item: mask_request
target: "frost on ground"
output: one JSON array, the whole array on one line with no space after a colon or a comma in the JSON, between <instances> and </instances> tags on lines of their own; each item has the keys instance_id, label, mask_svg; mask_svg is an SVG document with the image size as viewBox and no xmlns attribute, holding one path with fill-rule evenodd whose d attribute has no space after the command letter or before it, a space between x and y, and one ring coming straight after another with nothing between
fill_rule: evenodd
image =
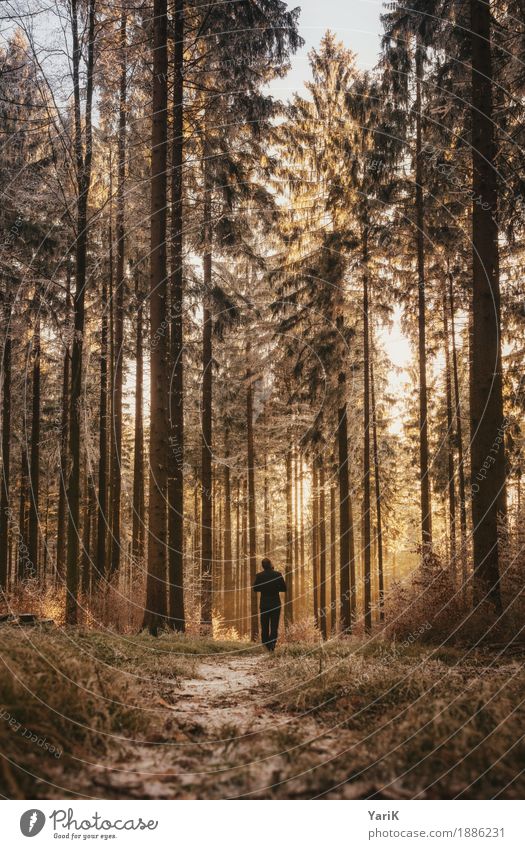
<instances>
[{"instance_id":1,"label":"frost on ground","mask_svg":"<svg viewBox=\"0 0 525 849\"><path fill-rule=\"evenodd\" d=\"M2 749L0 776L3 795L10 798L374 798L520 797L523 793L520 774L525 753L523 738L523 656L413 646L401 652L383 641L372 647L357 640L317 646L294 644L282 647L273 657L246 643L214 643L175 637L127 637L78 630L26 635L12 631L0 634L4 668L1 674L3 711L62 751L58 759L3 720L0 726Z\"/></svg>"}]
</instances>

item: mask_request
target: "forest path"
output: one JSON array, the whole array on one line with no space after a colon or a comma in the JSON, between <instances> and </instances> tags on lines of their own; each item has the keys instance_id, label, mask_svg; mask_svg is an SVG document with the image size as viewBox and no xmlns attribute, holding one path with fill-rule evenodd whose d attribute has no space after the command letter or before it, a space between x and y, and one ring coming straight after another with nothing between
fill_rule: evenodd
<instances>
[{"instance_id":1,"label":"forest path","mask_svg":"<svg viewBox=\"0 0 525 849\"><path fill-rule=\"evenodd\" d=\"M240 797L257 798L279 797L282 785L287 797L304 798L307 794L308 778L312 768L337 755L341 737L319 726L314 718L290 715L272 708L272 692L269 686L274 658L263 653L255 655L210 655L198 665L195 677L184 679L167 697L159 695L157 700L163 715L162 729L146 743L124 744L114 762L100 764L92 773L88 795L100 798L150 798L155 799L236 798Z\"/></svg>"},{"instance_id":2,"label":"forest path","mask_svg":"<svg viewBox=\"0 0 525 849\"><path fill-rule=\"evenodd\" d=\"M269 661L269 657L261 656L244 657L223 655L200 664L198 670L199 677L185 680L177 694L177 719L180 724L187 723L192 727L197 721L206 732L220 731L224 726L233 723L252 726L265 720L264 693L261 680L261 666Z\"/></svg>"}]
</instances>

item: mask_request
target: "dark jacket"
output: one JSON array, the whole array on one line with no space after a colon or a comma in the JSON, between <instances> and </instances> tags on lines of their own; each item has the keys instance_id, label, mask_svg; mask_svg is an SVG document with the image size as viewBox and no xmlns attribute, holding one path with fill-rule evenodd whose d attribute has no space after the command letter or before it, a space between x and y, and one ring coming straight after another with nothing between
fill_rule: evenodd
<instances>
[{"instance_id":1,"label":"dark jacket","mask_svg":"<svg viewBox=\"0 0 525 849\"><path fill-rule=\"evenodd\" d=\"M280 607L281 602L279 593L287 591L286 583L281 573L275 570L264 570L256 575L253 589L255 593L260 593L260 610L265 611Z\"/></svg>"}]
</instances>

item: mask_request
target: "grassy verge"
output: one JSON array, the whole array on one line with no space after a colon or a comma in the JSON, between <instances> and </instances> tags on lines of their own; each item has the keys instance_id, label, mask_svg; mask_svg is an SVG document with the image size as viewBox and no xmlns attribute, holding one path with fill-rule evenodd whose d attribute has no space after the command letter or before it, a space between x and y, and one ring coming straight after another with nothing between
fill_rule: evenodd
<instances>
[{"instance_id":1,"label":"grassy verge","mask_svg":"<svg viewBox=\"0 0 525 849\"><path fill-rule=\"evenodd\" d=\"M94 761L104 757L110 747L122 739L151 739L161 733L167 721L162 699L176 706L178 684L183 678L196 674L199 656L212 652L239 651L239 644L209 642L168 635L156 639L145 634L131 637L80 629L43 631L37 629L6 626L0 628L0 752L0 794L12 798L52 795L54 783L59 787L68 787L68 775L79 771L83 759ZM56 796L63 796L65 792L57 788Z\"/></svg>"},{"instance_id":2,"label":"grassy verge","mask_svg":"<svg viewBox=\"0 0 525 849\"><path fill-rule=\"evenodd\" d=\"M330 767L316 770L316 783L320 792L327 792L340 781L348 782L347 791L350 796L353 781L373 789L393 788L408 796L484 798L500 793L505 797L518 797L523 791L521 772L525 755L525 743L523 738L525 677L522 659L503 660L488 652L466 655L452 649L435 651L411 646L401 651L392 644L362 647L349 644L308 655L284 651L269 683L273 690L275 708L303 716L313 716L328 734L347 734L348 742L345 753L331 762Z\"/></svg>"},{"instance_id":3,"label":"grassy verge","mask_svg":"<svg viewBox=\"0 0 525 849\"><path fill-rule=\"evenodd\" d=\"M233 641L216 642L176 635L124 636L81 629L45 631L5 627L0 628L0 793L10 798L43 798L110 794L109 798L143 798L144 793L186 794L186 798L225 798L245 794L257 798L370 797L487 798L522 798L524 789L520 774L525 757L523 734L525 678L522 657L499 657L487 650L468 653L456 649L353 639L331 642L322 647L309 643L283 644L275 657L267 657L259 647ZM191 730L177 714L177 700L188 710L188 693L180 694L182 680L199 675L199 659L210 663L232 653L240 655L262 654L255 665L260 687L242 691L226 685L218 706L226 709L224 727L213 725ZM167 773L166 784L151 785L137 776L135 786L110 786L96 785L97 771L82 763L119 764L131 772L139 752L145 764L159 742L157 765ZM154 745L134 747L131 741Z\"/></svg>"}]
</instances>

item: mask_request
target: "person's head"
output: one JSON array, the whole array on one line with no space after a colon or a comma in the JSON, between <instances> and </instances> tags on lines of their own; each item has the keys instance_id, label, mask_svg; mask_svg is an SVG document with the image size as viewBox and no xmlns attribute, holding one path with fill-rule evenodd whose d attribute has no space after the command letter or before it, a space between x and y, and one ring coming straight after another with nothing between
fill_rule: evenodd
<instances>
[{"instance_id":1,"label":"person's head","mask_svg":"<svg viewBox=\"0 0 525 849\"><path fill-rule=\"evenodd\" d=\"M263 558L262 561L262 568L266 571L268 571L273 570L273 566L271 560L268 558Z\"/></svg>"}]
</instances>

